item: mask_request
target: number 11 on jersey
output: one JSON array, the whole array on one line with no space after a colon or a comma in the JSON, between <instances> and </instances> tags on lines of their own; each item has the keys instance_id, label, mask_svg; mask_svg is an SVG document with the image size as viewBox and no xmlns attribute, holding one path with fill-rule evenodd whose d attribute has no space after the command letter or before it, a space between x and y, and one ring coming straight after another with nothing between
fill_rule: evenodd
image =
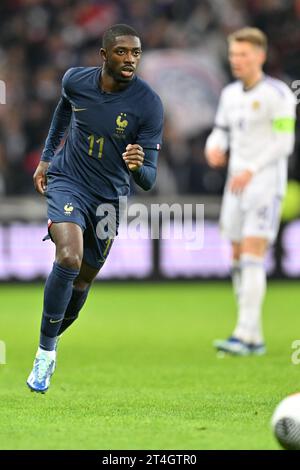
<instances>
[{"instance_id":1,"label":"number 11 on jersey","mask_svg":"<svg viewBox=\"0 0 300 470\"><path fill-rule=\"evenodd\" d=\"M97 158L101 159L102 158L104 142L104 137L102 137L98 138L95 142L95 136L93 135L91 135L88 137L89 143L90 141L88 155L92 157L93 156L95 143L98 144L98 148L97 146L98 151Z\"/></svg>"}]
</instances>

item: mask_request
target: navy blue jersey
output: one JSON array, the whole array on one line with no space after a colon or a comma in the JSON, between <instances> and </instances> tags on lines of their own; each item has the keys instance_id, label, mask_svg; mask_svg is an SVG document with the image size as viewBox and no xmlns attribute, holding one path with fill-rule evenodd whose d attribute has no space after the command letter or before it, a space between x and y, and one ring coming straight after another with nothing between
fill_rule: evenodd
<instances>
[{"instance_id":1,"label":"navy blue jersey","mask_svg":"<svg viewBox=\"0 0 300 470\"><path fill-rule=\"evenodd\" d=\"M76 67L68 70L62 80L62 96L54 115L41 159L51 163L47 172L47 176L53 189L57 188L61 189L75 185L83 191L88 191L91 195L109 200L115 200L120 196L128 195L130 184L130 173L122 157L128 144L139 144L143 147L145 154L144 165L138 170L132 173L136 182L148 190L156 173L157 154L162 142L163 114L163 109L160 98L145 81L135 76L125 90L115 93L103 92L98 84L102 67ZM55 153L64 134L68 128L66 140L62 148Z\"/></svg>"}]
</instances>

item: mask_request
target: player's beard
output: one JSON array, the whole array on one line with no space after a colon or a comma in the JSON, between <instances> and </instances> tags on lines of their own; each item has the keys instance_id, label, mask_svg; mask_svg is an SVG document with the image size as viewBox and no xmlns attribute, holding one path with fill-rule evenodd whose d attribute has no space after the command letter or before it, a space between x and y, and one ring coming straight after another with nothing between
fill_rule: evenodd
<instances>
[{"instance_id":1,"label":"player's beard","mask_svg":"<svg viewBox=\"0 0 300 470\"><path fill-rule=\"evenodd\" d=\"M125 84L129 84L133 78L134 76L134 72L133 75L130 77L125 77L121 75L122 74L115 71L115 70L108 65L106 65L106 72L113 78L115 82Z\"/></svg>"}]
</instances>

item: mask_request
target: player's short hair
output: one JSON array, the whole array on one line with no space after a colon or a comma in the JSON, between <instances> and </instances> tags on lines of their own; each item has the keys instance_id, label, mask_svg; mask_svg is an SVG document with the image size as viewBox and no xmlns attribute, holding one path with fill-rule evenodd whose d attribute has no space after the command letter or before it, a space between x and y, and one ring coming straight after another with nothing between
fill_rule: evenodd
<instances>
[{"instance_id":1,"label":"player's short hair","mask_svg":"<svg viewBox=\"0 0 300 470\"><path fill-rule=\"evenodd\" d=\"M140 40L140 37L136 30L130 26L125 24L116 24L112 26L109 29L104 32L102 40L102 47L105 49L111 46L115 41L118 36L134 36L139 38Z\"/></svg>"},{"instance_id":2,"label":"player's short hair","mask_svg":"<svg viewBox=\"0 0 300 470\"><path fill-rule=\"evenodd\" d=\"M228 36L228 43L237 42L247 42L261 48L266 52L268 47L268 42L267 37L264 32L257 28L251 27L245 27L233 33Z\"/></svg>"}]
</instances>

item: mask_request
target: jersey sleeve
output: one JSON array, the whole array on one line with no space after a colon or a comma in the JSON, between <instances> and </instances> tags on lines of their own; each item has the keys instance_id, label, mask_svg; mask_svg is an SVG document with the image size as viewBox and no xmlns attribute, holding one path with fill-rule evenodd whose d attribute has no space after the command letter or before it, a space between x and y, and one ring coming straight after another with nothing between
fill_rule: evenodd
<instances>
[{"instance_id":1,"label":"jersey sleeve","mask_svg":"<svg viewBox=\"0 0 300 470\"><path fill-rule=\"evenodd\" d=\"M69 99L69 90L68 81L71 69L69 69L65 74L62 80L62 88L61 97L55 110L52 119L50 127L41 158L41 161L47 162L51 162L52 159L62 140L69 125L71 119L72 111L71 105Z\"/></svg>"},{"instance_id":2,"label":"jersey sleeve","mask_svg":"<svg viewBox=\"0 0 300 470\"><path fill-rule=\"evenodd\" d=\"M275 99L273 98L270 103L270 112L272 123L272 132L277 133L294 134L295 129L296 113L296 99L292 92L288 88L285 94L278 94Z\"/></svg>"},{"instance_id":3,"label":"jersey sleeve","mask_svg":"<svg viewBox=\"0 0 300 470\"><path fill-rule=\"evenodd\" d=\"M137 170L131 172L134 180L143 190L147 191L151 189L154 185L156 178L157 170L158 152L157 150L145 149L145 153L144 162L142 166Z\"/></svg>"},{"instance_id":4,"label":"jersey sleeve","mask_svg":"<svg viewBox=\"0 0 300 470\"><path fill-rule=\"evenodd\" d=\"M262 149L249 164L249 170L255 173L268 165L273 163L278 160L283 158L287 158L292 154L294 146L295 140L296 105L296 99L292 92L286 87L286 91L281 93L276 93L270 100L269 108L272 137L272 142L268 148Z\"/></svg>"},{"instance_id":5,"label":"jersey sleeve","mask_svg":"<svg viewBox=\"0 0 300 470\"><path fill-rule=\"evenodd\" d=\"M70 99L71 89L71 81L70 79L72 74L74 70L74 68L69 68L65 73L62 79L62 97L64 97L66 99Z\"/></svg>"},{"instance_id":6,"label":"jersey sleeve","mask_svg":"<svg viewBox=\"0 0 300 470\"><path fill-rule=\"evenodd\" d=\"M224 131L229 132L229 125L227 116L226 101L226 90L223 90L221 94L219 103L215 119L214 127L218 129L220 129Z\"/></svg>"},{"instance_id":7,"label":"jersey sleeve","mask_svg":"<svg viewBox=\"0 0 300 470\"><path fill-rule=\"evenodd\" d=\"M141 120L141 123L139 128L136 142L144 148L147 149L160 150L162 144L163 122L163 106L159 97L156 95L152 101L148 104L144 110Z\"/></svg>"},{"instance_id":8,"label":"jersey sleeve","mask_svg":"<svg viewBox=\"0 0 300 470\"><path fill-rule=\"evenodd\" d=\"M225 154L229 147L229 124L227 114L225 92L223 89L220 99L215 119L214 127L206 142L206 149L217 148L221 149Z\"/></svg>"}]
</instances>

